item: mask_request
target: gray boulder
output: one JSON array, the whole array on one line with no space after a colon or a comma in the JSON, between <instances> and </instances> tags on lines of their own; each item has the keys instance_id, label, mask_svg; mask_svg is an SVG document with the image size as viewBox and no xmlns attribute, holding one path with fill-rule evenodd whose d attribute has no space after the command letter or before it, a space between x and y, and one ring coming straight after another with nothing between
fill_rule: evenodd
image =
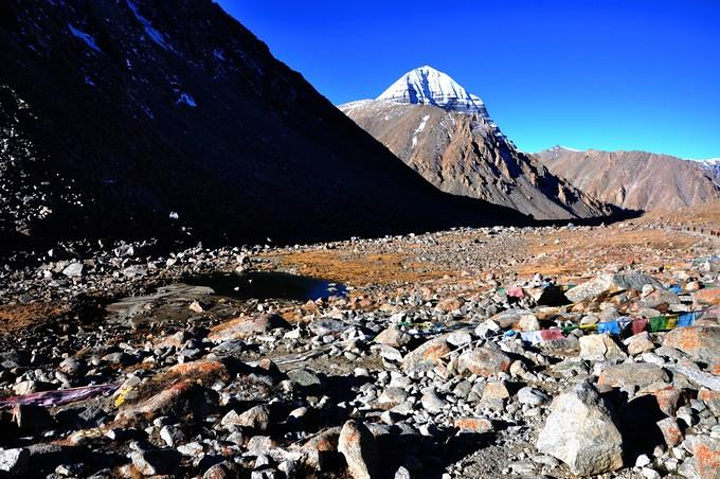
<instances>
[{"instance_id":1,"label":"gray boulder","mask_svg":"<svg viewBox=\"0 0 720 479\"><path fill-rule=\"evenodd\" d=\"M571 301L575 303L587 300L596 300L609 295L631 289L641 291L644 285L648 284L652 285L655 289L661 290L662 286L658 281L651 277L638 272L621 274L604 274L572 288L564 294Z\"/></svg>"},{"instance_id":2,"label":"gray boulder","mask_svg":"<svg viewBox=\"0 0 720 479\"><path fill-rule=\"evenodd\" d=\"M587 382L581 382L575 388L556 397L551 406L552 411L538 437L537 447L540 452L553 456L567 464L573 474L585 476L601 474L619 469L623 466L622 455L622 438L611 413L602 402L596 389Z\"/></svg>"}]
</instances>

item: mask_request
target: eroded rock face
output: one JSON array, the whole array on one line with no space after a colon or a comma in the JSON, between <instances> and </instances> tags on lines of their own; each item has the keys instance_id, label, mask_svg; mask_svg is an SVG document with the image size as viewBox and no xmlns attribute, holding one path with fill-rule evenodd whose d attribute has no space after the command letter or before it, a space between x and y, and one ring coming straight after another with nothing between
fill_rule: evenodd
<instances>
[{"instance_id":1,"label":"eroded rock face","mask_svg":"<svg viewBox=\"0 0 720 479\"><path fill-rule=\"evenodd\" d=\"M534 156L541 160L550 171L566 179L586 193L603 201L630 209L647 211L659 209L679 208L720 199L720 192L715 183L713 172L706 168L699 162L685 160L667 155L662 155L638 151L622 151L610 152L593 150L577 151L561 147L555 147L538 153Z\"/></svg>"},{"instance_id":2,"label":"eroded rock face","mask_svg":"<svg viewBox=\"0 0 720 479\"><path fill-rule=\"evenodd\" d=\"M563 179L550 173L538 160L517 150L484 111L464 112L441 104L408 101L399 94L388 98L349 103L338 107L349 117L430 182L443 191L453 194L483 199L492 203L509 207L541 219L604 216L613 211L605 205L582 193Z\"/></svg>"},{"instance_id":3,"label":"eroded rock face","mask_svg":"<svg viewBox=\"0 0 720 479\"><path fill-rule=\"evenodd\" d=\"M574 474L583 475L594 475L613 471L622 467L622 437L609 410L604 406L596 390L588 382L583 382L573 389L562 394L556 398L551 406L552 411L538 437L537 448L542 452L557 458L566 463Z\"/></svg>"}]
</instances>

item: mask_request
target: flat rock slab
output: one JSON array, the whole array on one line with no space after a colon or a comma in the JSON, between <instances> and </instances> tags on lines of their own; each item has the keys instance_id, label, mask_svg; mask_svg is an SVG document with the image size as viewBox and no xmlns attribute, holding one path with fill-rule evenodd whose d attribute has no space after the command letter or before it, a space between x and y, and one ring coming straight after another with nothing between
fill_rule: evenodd
<instances>
[{"instance_id":1,"label":"flat rock slab","mask_svg":"<svg viewBox=\"0 0 720 479\"><path fill-rule=\"evenodd\" d=\"M651 277L638 272L622 274L607 274L601 275L566 291L565 296L574 303L589 300L598 300L609 295L631 289L641 291L644 285L648 284L653 286L656 289L662 289L662 285L658 281Z\"/></svg>"},{"instance_id":2,"label":"flat rock slab","mask_svg":"<svg viewBox=\"0 0 720 479\"><path fill-rule=\"evenodd\" d=\"M664 345L669 346L682 351L694 357L715 363L720 362L720 327L710 326L692 326L677 328L666 334L664 341Z\"/></svg>"},{"instance_id":3,"label":"flat rock slab","mask_svg":"<svg viewBox=\"0 0 720 479\"><path fill-rule=\"evenodd\" d=\"M661 383L668 383L670 380L668 373L662 368L656 365L647 363L626 363L612 366L611 366L602 371L598 380L598 385L623 389L631 392L636 388L644 388L652 384Z\"/></svg>"},{"instance_id":4,"label":"flat rock slab","mask_svg":"<svg viewBox=\"0 0 720 479\"><path fill-rule=\"evenodd\" d=\"M249 318L241 317L216 326L212 329L208 337L211 341L220 342L229 340L246 338L258 334L264 334L276 329L290 329L290 325L285 319L278 315L272 314L263 314L255 318Z\"/></svg>"},{"instance_id":5,"label":"flat rock slab","mask_svg":"<svg viewBox=\"0 0 720 479\"><path fill-rule=\"evenodd\" d=\"M107 311L115 315L120 319L126 319L134 316L142 312L146 306L150 305L161 299L165 301L186 301L189 303L205 296L215 294L212 288L200 286L193 286L180 283L159 288L155 294L142 296L124 298L117 302L111 304L106 307Z\"/></svg>"}]
</instances>

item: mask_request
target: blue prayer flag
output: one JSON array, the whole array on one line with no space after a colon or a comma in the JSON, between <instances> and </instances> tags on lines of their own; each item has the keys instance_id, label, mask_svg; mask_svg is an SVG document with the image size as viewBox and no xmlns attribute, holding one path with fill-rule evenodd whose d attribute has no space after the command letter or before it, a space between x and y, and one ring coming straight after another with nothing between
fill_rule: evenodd
<instances>
[{"instance_id":1,"label":"blue prayer flag","mask_svg":"<svg viewBox=\"0 0 720 479\"><path fill-rule=\"evenodd\" d=\"M601 322L597 324L597 330L599 334L604 333L608 333L612 335L620 335L620 326L618 321L609 321L607 322Z\"/></svg>"},{"instance_id":2,"label":"blue prayer flag","mask_svg":"<svg viewBox=\"0 0 720 479\"><path fill-rule=\"evenodd\" d=\"M688 313L680 315L676 324L680 327L688 327L693 325L695 321L696 317L695 311L690 313Z\"/></svg>"}]
</instances>

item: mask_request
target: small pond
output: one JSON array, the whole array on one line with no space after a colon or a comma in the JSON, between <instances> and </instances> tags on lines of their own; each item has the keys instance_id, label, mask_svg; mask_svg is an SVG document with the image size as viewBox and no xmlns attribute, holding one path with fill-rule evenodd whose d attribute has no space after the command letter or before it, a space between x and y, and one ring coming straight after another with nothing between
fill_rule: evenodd
<instances>
[{"instance_id":1,"label":"small pond","mask_svg":"<svg viewBox=\"0 0 720 479\"><path fill-rule=\"evenodd\" d=\"M333 296L347 296L347 289L344 285L326 280L280 272L249 272L247 273L215 273L185 278L184 283L195 286L206 286L212 288L216 294L243 300L256 299L260 300L277 299L298 300L302 301L324 299Z\"/></svg>"}]
</instances>

